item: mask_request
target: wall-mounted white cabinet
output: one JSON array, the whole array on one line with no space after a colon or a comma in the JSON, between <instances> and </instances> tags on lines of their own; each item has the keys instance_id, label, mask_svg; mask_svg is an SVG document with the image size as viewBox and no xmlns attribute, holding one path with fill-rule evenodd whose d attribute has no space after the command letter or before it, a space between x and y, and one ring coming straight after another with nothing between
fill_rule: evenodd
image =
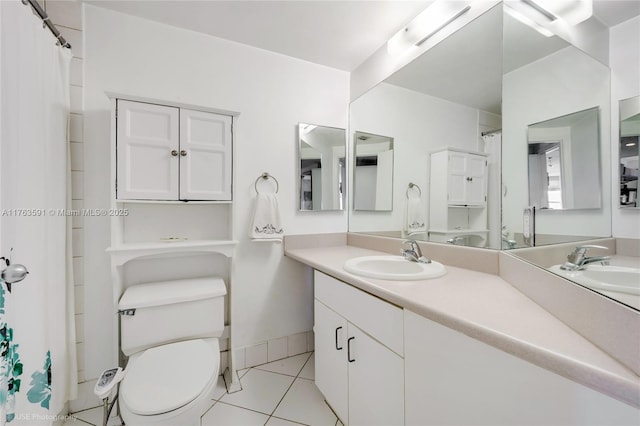
<instances>
[{"instance_id":1,"label":"wall-mounted white cabinet","mask_svg":"<svg viewBox=\"0 0 640 426\"><path fill-rule=\"evenodd\" d=\"M215 113L127 100L117 100L116 126L117 130L116 143L117 157L116 195L118 200L207 201L231 201L232 157L232 117Z\"/></svg>"},{"instance_id":2,"label":"wall-mounted white cabinet","mask_svg":"<svg viewBox=\"0 0 640 426\"><path fill-rule=\"evenodd\" d=\"M488 232L487 225L487 185L488 167L487 154L447 148L430 153L429 234L432 241L443 242L457 237L467 239L464 245L484 246ZM475 236L475 242L468 239Z\"/></svg>"},{"instance_id":3,"label":"wall-mounted white cabinet","mask_svg":"<svg viewBox=\"0 0 640 426\"><path fill-rule=\"evenodd\" d=\"M344 424L363 425L392 425L404 423L404 377L402 309L316 271L314 276L315 288L315 325L315 369L316 385Z\"/></svg>"}]
</instances>

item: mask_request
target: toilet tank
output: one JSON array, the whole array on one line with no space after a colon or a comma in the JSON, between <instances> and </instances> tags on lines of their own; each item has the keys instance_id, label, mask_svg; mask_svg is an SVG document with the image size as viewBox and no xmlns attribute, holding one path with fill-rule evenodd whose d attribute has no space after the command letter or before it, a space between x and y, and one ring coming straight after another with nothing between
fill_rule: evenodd
<instances>
[{"instance_id":1,"label":"toilet tank","mask_svg":"<svg viewBox=\"0 0 640 426\"><path fill-rule=\"evenodd\" d=\"M134 285L127 288L119 301L121 350L127 356L152 347L179 341L200 338L220 337L224 330L224 298L226 291L224 280L217 277L202 278L157 282Z\"/></svg>"}]
</instances>

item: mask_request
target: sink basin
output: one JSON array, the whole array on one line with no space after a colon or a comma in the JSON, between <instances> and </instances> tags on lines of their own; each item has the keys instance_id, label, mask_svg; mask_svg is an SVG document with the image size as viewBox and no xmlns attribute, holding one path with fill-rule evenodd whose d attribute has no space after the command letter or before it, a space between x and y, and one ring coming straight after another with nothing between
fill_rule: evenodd
<instances>
[{"instance_id":1,"label":"sink basin","mask_svg":"<svg viewBox=\"0 0 640 426\"><path fill-rule=\"evenodd\" d=\"M446 271L445 267L441 263L433 261L428 264L408 261L401 256L366 256L354 258L347 260L343 266L346 271L353 274L371 278L389 280L422 280L436 278L445 275Z\"/></svg>"},{"instance_id":2,"label":"sink basin","mask_svg":"<svg viewBox=\"0 0 640 426\"><path fill-rule=\"evenodd\" d=\"M588 265L584 270L576 271L567 271L560 269L560 265L555 265L548 269L555 273L568 278L588 287L595 289L635 295L640 295L640 269L616 266L596 265Z\"/></svg>"}]
</instances>

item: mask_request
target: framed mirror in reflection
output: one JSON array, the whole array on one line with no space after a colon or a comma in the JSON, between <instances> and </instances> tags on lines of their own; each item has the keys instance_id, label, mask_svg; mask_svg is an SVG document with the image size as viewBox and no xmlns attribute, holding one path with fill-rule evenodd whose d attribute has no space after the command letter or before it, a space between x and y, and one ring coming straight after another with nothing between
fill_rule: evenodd
<instances>
[{"instance_id":1,"label":"framed mirror in reflection","mask_svg":"<svg viewBox=\"0 0 640 426\"><path fill-rule=\"evenodd\" d=\"M393 138L385 136L371 134L357 131L354 136L354 187L353 192L354 210L361 211L391 211L393 207L393 177L394 147Z\"/></svg>"},{"instance_id":2,"label":"framed mirror in reflection","mask_svg":"<svg viewBox=\"0 0 640 426\"><path fill-rule=\"evenodd\" d=\"M620 122L619 157L620 197L620 208L631 208L639 206L637 197L638 183L639 156L640 152L640 96L619 101Z\"/></svg>"},{"instance_id":3,"label":"framed mirror in reflection","mask_svg":"<svg viewBox=\"0 0 640 426\"><path fill-rule=\"evenodd\" d=\"M344 210L346 202L346 133L345 129L331 127L305 123L298 123L299 156L298 160L299 172L299 210L306 211Z\"/></svg>"},{"instance_id":4,"label":"framed mirror in reflection","mask_svg":"<svg viewBox=\"0 0 640 426\"><path fill-rule=\"evenodd\" d=\"M599 122L599 107L589 109L548 120L528 126L527 138L528 142L528 171L529 205L539 209L596 209L602 206L600 165Z\"/></svg>"},{"instance_id":5,"label":"framed mirror in reflection","mask_svg":"<svg viewBox=\"0 0 640 426\"><path fill-rule=\"evenodd\" d=\"M392 186L392 202L384 213L363 209L358 200L349 214L349 231L400 238L410 238L434 241L435 232L428 234L428 229L441 228L430 215L430 206L437 202L447 206L446 195L443 201L431 200L430 182L433 178L444 186L447 177L444 173L432 177L431 153L447 148L454 152L481 152L488 162L488 189L482 238L466 237L469 226L463 223L462 216L466 217L467 209L452 207L451 212L461 219L452 225L454 233L438 234L436 240L445 243L500 248L500 153L502 54L502 7L499 4L437 44L352 102L350 106L350 128L393 137L393 153L396 166L393 171L393 180L387 180ZM425 224L421 233L410 232L409 201L419 205L419 222ZM410 182L423 190L420 200L407 199L407 189ZM357 200L360 182L356 174L353 195ZM356 137L353 142L360 147L361 141Z\"/></svg>"}]
</instances>

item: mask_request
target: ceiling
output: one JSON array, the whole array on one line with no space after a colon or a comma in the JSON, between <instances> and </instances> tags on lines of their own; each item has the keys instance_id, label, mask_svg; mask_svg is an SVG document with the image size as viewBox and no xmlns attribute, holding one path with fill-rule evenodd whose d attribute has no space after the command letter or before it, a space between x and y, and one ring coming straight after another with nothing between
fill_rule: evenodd
<instances>
[{"instance_id":1,"label":"ceiling","mask_svg":"<svg viewBox=\"0 0 640 426\"><path fill-rule=\"evenodd\" d=\"M81 0L86 3L151 20L257 47L341 70L352 71L377 50L393 35L434 0L287 0L282 1L262 0L241 0L229 1L207 0ZM594 0L594 14L598 20L611 27L640 14L640 0Z\"/></svg>"},{"instance_id":2,"label":"ceiling","mask_svg":"<svg viewBox=\"0 0 640 426\"><path fill-rule=\"evenodd\" d=\"M129 1L113 0L82 0L86 3L151 20L257 47L341 70L352 71L386 42L395 33L434 0L396 0L374 1L362 0L340 1L294 1L247 1L133 0Z\"/></svg>"}]
</instances>

